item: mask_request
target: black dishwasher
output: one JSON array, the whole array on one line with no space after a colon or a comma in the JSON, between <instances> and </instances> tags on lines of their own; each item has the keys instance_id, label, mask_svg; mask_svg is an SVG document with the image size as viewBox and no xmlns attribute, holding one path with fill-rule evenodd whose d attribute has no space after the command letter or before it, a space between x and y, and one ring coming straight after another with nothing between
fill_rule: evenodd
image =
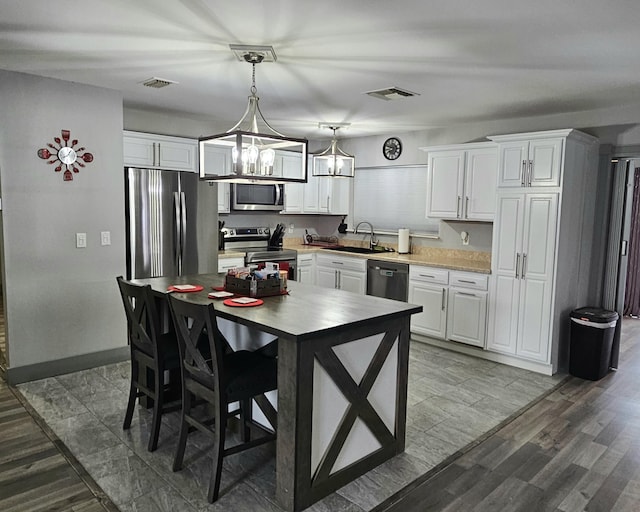
<instances>
[{"instance_id":1,"label":"black dishwasher","mask_svg":"<svg viewBox=\"0 0 640 512\"><path fill-rule=\"evenodd\" d=\"M408 298L408 283L409 265L379 260L367 260L367 295L375 296L407 302Z\"/></svg>"}]
</instances>

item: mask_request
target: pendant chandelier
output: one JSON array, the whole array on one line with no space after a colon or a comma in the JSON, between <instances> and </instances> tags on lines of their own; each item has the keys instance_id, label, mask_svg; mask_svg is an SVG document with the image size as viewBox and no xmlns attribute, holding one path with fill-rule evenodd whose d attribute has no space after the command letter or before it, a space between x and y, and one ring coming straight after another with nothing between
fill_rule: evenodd
<instances>
[{"instance_id":1,"label":"pendant chandelier","mask_svg":"<svg viewBox=\"0 0 640 512\"><path fill-rule=\"evenodd\" d=\"M239 122L225 133L201 138L199 140L199 164L200 178L208 181L277 183L286 182L307 182L307 162L308 140L288 137L273 128L265 119L260 109L255 80L255 66L264 60L264 53L257 51L249 51L243 55L244 60L252 65L252 84L246 110Z\"/></svg>"},{"instance_id":2,"label":"pendant chandelier","mask_svg":"<svg viewBox=\"0 0 640 512\"><path fill-rule=\"evenodd\" d=\"M325 127L333 130L333 138L328 148L321 152L313 155L313 176L346 177L354 178L355 170L355 160L354 156L348 154L339 148L336 136L336 132L339 128L350 125L348 123L336 124L328 124L320 123L319 127Z\"/></svg>"}]
</instances>

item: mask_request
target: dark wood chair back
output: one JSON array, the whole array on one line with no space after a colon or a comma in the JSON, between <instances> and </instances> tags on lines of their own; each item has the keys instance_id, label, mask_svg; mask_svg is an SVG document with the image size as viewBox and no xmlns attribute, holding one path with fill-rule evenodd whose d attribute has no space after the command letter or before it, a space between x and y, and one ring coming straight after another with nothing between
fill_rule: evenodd
<instances>
[{"instance_id":1,"label":"dark wood chair back","mask_svg":"<svg viewBox=\"0 0 640 512\"><path fill-rule=\"evenodd\" d=\"M117 280L123 302L124 307L127 320L129 343L136 348L155 358L158 356L158 347L156 342L159 326L158 317L150 286L144 286L136 285L124 280L120 275Z\"/></svg>"},{"instance_id":2,"label":"dark wood chair back","mask_svg":"<svg viewBox=\"0 0 640 512\"><path fill-rule=\"evenodd\" d=\"M147 285L138 285L124 280L122 276L117 276L117 281L126 314L128 338L131 354L131 378L128 405L122 429L126 430L130 428L137 398L140 398L142 404L153 408L151 430L149 434L148 451L154 451L157 447L162 417L164 413L179 409L181 405L180 379L178 373L179 368L178 345L174 332L161 332L160 321L151 287ZM170 371L170 383L165 382L165 370ZM174 400L169 398L173 389Z\"/></svg>"},{"instance_id":3,"label":"dark wood chair back","mask_svg":"<svg viewBox=\"0 0 640 512\"><path fill-rule=\"evenodd\" d=\"M219 494L223 457L275 440L275 427L277 423L277 413L263 393L277 389L277 359L263 354L259 351L232 351L227 341L218 328L216 311L213 304L198 304L170 295L169 302L178 340L182 373L182 413L179 439L173 466L174 472L182 468L188 432L196 428L213 438L212 456L214 461L207 497L210 503L216 501ZM237 418L240 423L240 442L230 447L225 446L227 420L232 417ZM254 421L251 414L254 400L274 429L270 429ZM229 403L239 402L239 409L229 411ZM191 411L202 404L206 410L196 413ZM260 431L263 435L252 439L252 430Z\"/></svg>"}]
</instances>

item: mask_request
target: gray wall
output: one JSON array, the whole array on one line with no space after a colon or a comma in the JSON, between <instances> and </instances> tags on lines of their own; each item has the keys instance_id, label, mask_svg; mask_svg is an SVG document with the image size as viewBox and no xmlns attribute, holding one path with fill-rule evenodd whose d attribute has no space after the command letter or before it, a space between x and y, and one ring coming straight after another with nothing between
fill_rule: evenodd
<instances>
[{"instance_id":1,"label":"gray wall","mask_svg":"<svg viewBox=\"0 0 640 512\"><path fill-rule=\"evenodd\" d=\"M9 376L20 380L49 371L40 363L75 360L91 354L121 352L126 345L126 331L123 311L115 279L125 268L124 213L124 179L122 163L122 100L120 92L23 74L0 71L0 118L3 126L0 132L0 179L2 194L3 259L3 291L5 300L8 352ZM37 151L60 134L62 129L71 130L71 136L94 155L94 160L67 182L63 181L62 174L37 156ZM87 233L87 249L75 248L76 232ZM100 246L100 231L111 231L111 246ZM49 369L64 369L65 365L52 364Z\"/></svg>"}]
</instances>

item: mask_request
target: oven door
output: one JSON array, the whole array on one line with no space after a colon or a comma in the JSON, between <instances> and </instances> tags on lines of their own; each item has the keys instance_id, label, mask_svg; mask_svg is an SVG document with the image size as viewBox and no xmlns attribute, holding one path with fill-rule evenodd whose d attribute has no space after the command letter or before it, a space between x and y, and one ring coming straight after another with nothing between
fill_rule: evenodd
<instances>
[{"instance_id":1,"label":"oven door","mask_svg":"<svg viewBox=\"0 0 640 512\"><path fill-rule=\"evenodd\" d=\"M284 184L242 184L238 183L233 185L232 204L232 209L236 210L263 211L281 211L284 207Z\"/></svg>"}]
</instances>

